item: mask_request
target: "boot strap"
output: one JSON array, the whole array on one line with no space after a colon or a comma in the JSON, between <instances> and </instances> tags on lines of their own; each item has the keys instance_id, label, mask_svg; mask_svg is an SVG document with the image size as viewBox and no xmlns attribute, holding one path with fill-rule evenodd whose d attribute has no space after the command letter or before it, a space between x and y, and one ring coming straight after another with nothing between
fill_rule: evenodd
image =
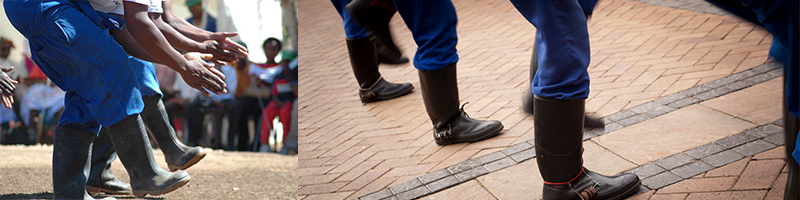
<instances>
[{"instance_id":1,"label":"boot strap","mask_svg":"<svg viewBox=\"0 0 800 200\"><path fill-rule=\"evenodd\" d=\"M374 92L373 90L372 92L372 88L377 85L378 81L379 83L381 79L383 79L381 75L370 87L366 88L361 88L359 92L359 95L361 99L371 99L378 95Z\"/></svg>"},{"instance_id":2,"label":"boot strap","mask_svg":"<svg viewBox=\"0 0 800 200\"><path fill-rule=\"evenodd\" d=\"M452 121L458 116L453 116L447 123L447 130L439 130L440 128L435 126L434 137L437 141L438 140L450 139L452 136L451 125ZM468 104L470 102L466 102L461 106L460 111L460 113L464 113L465 117L469 117L467 113L464 110L464 106Z\"/></svg>"},{"instance_id":3,"label":"boot strap","mask_svg":"<svg viewBox=\"0 0 800 200\"><path fill-rule=\"evenodd\" d=\"M552 182L542 181L546 184L553 185L566 185L574 192L583 200L587 200L592 198L592 197L596 196L597 192L596 187L599 187L601 184L597 182L594 178L589 175L584 171L584 167L582 166L580 171L578 175L577 175L572 179L566 182L558 182L554 183ZM580 192L577 191L572 187L571 182L578 178L582 173L586 173L589 178L594 182L594 185L592 185L584 189Z\"/></svg>"}]
</instances>

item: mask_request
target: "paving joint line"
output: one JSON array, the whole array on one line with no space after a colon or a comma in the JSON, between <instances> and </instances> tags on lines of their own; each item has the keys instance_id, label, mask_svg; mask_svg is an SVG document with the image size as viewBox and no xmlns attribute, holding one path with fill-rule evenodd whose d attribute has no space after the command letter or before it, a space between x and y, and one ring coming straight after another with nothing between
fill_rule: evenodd
<instances>
[{"instance_id":1,"label":"paving joint line","mask_svg":"<svg viewBox=\"0 0 800 200\"><path fill-rule=\"evenodd\" d=\"M626 172L637 174L642 180L642 186L637 194L658 189L739 160L783 145L778 138L766 139L782 131L782 119L775 121L718 140L662 159L646 163ZM605 117L606 128L585 129L583 139L585 141L674 111L685 107L728 94L783 76L783 69L779 63L771 62L697 86L609 115ZM415 199L435 193L471 180L486 174L510 167L536 157L534 148L535 140L528 140L496 152L462 162L424 175L389 188L383 189L358 198L358 200L403 199ZM690 151L699 158L688 155Z\"/></svg>"}]
</instances>

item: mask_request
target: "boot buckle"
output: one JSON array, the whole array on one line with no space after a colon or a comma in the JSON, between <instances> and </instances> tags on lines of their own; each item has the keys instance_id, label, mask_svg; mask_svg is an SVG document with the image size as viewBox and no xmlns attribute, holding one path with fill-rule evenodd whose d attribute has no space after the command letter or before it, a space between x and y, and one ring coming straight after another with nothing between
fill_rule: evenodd
<instances>
[{"instance_id":1,"label":"boot buckle","mask_svg":"<svg viewBox=\"0 0 800 200\"><path fill-rule=\"evenodd\" d=\"M362 100L365 99L372 99L376 97L378 95L371 89L382 79L383 79L381 75L369 88L361 88L359 92L359 96Z\"/></svg>"},{"instance_id":2,"label":"boot buckle","mask_svg":"<svg viewBox=\"0 0 800 200\"><path fill-rule=\"evenodd\" d=\"M434 138L437 140L441 140L450 139L451 137L451 126L452 125L448 124L447 130L441 130L443 131L435 130L434 131Z\"/></svg>"}]
</instances>

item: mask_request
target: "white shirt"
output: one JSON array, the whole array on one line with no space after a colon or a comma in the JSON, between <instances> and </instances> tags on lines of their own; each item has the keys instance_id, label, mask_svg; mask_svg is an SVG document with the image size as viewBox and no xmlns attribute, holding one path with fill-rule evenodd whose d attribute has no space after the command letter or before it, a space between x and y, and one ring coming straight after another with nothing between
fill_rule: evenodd
<instances>
[{"instance_id":1,"label":"white shirt","mask_svg":"<svg viewBox=\"0 0 800 200\"><path fill-rule=\"evenodd\" d=\"M92 6L96 11L108 13L113 14L124 15L124 9L123 0L90 0L89 1ZM163 13L162 0L124 0L125 1L149 6L148 12L155 13Z\"/></svg>"}]
</instances>

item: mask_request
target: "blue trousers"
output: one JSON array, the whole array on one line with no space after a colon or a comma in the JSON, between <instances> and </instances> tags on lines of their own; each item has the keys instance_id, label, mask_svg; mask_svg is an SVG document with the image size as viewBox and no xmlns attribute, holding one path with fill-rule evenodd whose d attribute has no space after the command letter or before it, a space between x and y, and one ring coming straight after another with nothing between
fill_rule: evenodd
<instances>
[{"instance_id":1,"label":"blue trousers","mask_svg":"<svg viewBox=\"0 0 800 200\"><path fill-rule=\"evenodd\" d=\"M353 19L350 14L346 9L345 6L353 0L331 0L334 6L341 17L343 21L344 26L345 34L347 38L355 38L353 39L363 38L369 36L370 32L364 27Z\"/></svg>"},{"instance_id":2,"label":"blue trousers","mask_svg":"<svg viewBox=\"0 0 800 200\"><path fill-rule=\"evenodd\" d=\"M139 114L144 107L136 74L127 54L108 32L98 27L66 0L20 0L16 1L4 1L6 15L13 26L29 40L33 59L49 79L66 93L64 110L59 122L59 126L72 128L85 129L98 134L101 126L110 126L129 116Z\"/></svg>"},{"instance_id":3,"label":"blue trousers","mask_svg":"<svg viewBox=\"0 0 800 200\"><path fill-rule=\"evenodd\" d=\"M798 0L781 0L767 1L745 0L706 0L709 2L755 24L762 26L773 35L773 42L769 54L778 61L784 63L784 68L786 83L786 99L787 107L790 113L796 116L800 116L800 65L798 59L800 55L800 32L799 21ZM795 148L792 155L796 161L800 162L800 137L798 137Z\"/></svg>"},{"instance_id":4,"label":"blue trousers","mask_svg":"<svg viewBox=\"0 0 800 200\"><path fill-rule=\"evenodd\" d=\"M427 71L438 70L457 62L458 58L456 47L458 40L456 31L457 17L454 6L450 0L399 0L394 2L398 12L405 22L407 27L411 30L414 40L418 47L413 61L414 65L418 70Z\"/></svg>"},{"instance_id":5,"label":"blue trousers","mask_svg":"<svg viewBox=\"0 0 800 200\"><path fill-rule=\"evenodd\" d=\"M523 16L533 25L537 28L536 43L537 50L538 68L532 84L532 93L538 96L564 100L587 99L589 92L589 77L587 69L590 61L590 47L586 16L590 15L597 0L571 0L559 1L527 0L511 0L512 3Z\"/></svg>"}]
</instances>

